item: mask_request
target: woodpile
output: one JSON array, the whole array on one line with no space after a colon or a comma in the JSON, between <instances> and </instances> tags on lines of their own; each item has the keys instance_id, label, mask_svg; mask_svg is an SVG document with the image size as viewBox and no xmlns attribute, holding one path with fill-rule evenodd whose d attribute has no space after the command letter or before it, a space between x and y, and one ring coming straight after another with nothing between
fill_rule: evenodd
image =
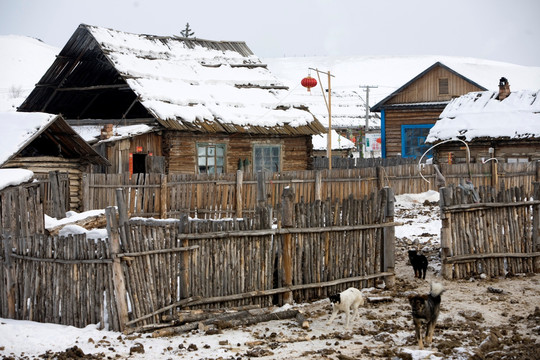
<instances>
[{"instance_id":1,"label":"woodpile","mask_svg":"<svg viewBox=\"0 0 540 360\"><path fill-rule=\"evenodd\" d=\"M261 322L265 322L279 320L294 319L301 328L305 329L309 329L309 323L304 315L300 311L292 309L274 312L271 308L256 308L245 310L230 310L224 311L204 310L183 311L176 315L174 320L164 326L163 324L147 326L129 330L130 332L152 331L152 337L173 336L197 329L207 332L229 328L234 328L256 324ZM171 319L167 315L165 319ZM156 326L160 328L155 330Z\"/></svg>"}]
</instances>

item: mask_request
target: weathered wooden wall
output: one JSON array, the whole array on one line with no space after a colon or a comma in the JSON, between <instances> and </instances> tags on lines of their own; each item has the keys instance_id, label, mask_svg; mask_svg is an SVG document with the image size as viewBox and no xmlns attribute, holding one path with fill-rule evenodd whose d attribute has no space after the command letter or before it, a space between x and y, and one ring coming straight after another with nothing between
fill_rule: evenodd
<instances>
[{"instance_id":1,"label":"weathered wooden wall","mask_svg":"<svg viewBox=\"0 0 540 360\"><path fill-rule=\"evenodd\" d=\"M98 168L97 172L105 172L111 174L116 174L129 173L129 153L136 154L136 153L151 154L156 157L162 156L162 144L161 135L158 133L149 133L136 136L126 139L107 142L107 141L101 143L95 147L97 152L109 160L112 166L104 168ZM140 147L143 149L138 151L136 147Z\"/></svg>"},{"instance_id":2,"label":"weathered wooden wall","mask_svg":"<svg viewBox=\"0 0 540 360\"><path fill-rule=\"evenodd\" d=\"M234 173L239 169L238 162L249 160L250 168L245 171L250 173L253 163L253 145L281 145L281 171L304 170L310 169L312 165L311 155L312 151L311 136L285 136L258 135L242 136L236 135L232 136L220 135L196 136L182 132L168 131L164 136L163 152L166 158L168 173L198 174L196 147L196 143L205 143L226 144L226 173Z\"/></svg>"},{"instance_id":3,"label":"weathered wooden wall","mask_svg":"<svg viewBox=\"0 0 540 360\"><path fill-rule=\"evenodd\" d=\"M490 277L505 276L509 274L540 272L540 184L536 183L534 198L522 188L512 188L498 192L494 188L481 186L477 191L476 198L472 192L459 187L448 187L440 189L441 197L440 201L442 226L441 232L442 274L446 279L466 279L484 274Z\"/></svg>"}]
</instances>

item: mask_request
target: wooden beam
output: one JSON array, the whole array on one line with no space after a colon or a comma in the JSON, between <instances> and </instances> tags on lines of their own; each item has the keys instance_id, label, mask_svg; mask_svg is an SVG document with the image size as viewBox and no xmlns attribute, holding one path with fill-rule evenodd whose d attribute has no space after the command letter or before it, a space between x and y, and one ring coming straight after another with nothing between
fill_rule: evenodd
<instances>
[{"instance_id":1,"label":"wooden beam","mask_svg":"<svg viewBox=\"0 0 540 360\"><path fill-rule=\"evenodd\" d=\"M127 90L132 89L126 84L111 84L109 85L97 85L82 87L58 87L54 90L60 92L69 91L90 91L110 89L123 89ZM37 84L36 87L54 87L53 85L43 84Z\"/></svg>"}]
</instances>

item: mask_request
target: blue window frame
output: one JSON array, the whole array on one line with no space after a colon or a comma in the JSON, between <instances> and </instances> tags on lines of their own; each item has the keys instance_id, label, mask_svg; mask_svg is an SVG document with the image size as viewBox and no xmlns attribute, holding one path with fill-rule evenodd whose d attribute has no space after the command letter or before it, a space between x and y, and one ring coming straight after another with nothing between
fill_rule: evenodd
<instances>
[{"instance_id":1,"label":"blue window frame","mask_svg":"<svg viewBox=\"0 0 540 360\"><path fill-rule=\"evenodd\" d=\"M433 126L433 124L423 124L421 125L401 125L401 137L402 157L409 158L416 158L421 156L425 151L429 149L430 145L424 143L428 135L429 131ZM432 157L432 151L426 155L428 157Z\"/></svg>"}]
</instances>

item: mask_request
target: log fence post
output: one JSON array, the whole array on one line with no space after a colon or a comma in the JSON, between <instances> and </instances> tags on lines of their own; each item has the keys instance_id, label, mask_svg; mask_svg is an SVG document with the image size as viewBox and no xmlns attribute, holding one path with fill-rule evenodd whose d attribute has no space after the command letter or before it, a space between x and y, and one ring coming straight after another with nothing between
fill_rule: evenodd
<instances>
[{"instance_id":1,"label":"log fence post","mask_svg":"<svg viewBox=\"0 0 540 360\"><path fill-rule=\"evenodd\" d=\"M5 294L7 297L7 317L11 319L15 319L16 314L15 299L15 281L14 270L13 266L11 262L11 254L13 246L12 242L12 238L8 231L4 231L0 235L3 243L4 251L4 259L3 263L5 278L6 290Z\"/></svg>"},{"instance_id":2,"label":"log fence post","mask_svg":"<svg viewBox=\"0 0 540 360\"><path fill-rule=\"evenodd\" d=\"M163 219L167 218L168 202L168 190L167 175L165 174L161 174L160 189L160 218Z\"/></svg>"},{"instance_id":3,"label":"log fence post","mask_svg":"<svg viewBox=\"0 0 540 360\"><path fill-rule=\"evenodd\" d=\"M187 298L191 296L191 292L189 278L190 266L190 256L192 256L192 253L188 251L184 251L181 255L182 258L181 262L180 277L180 298L183 299ZM181 234L187 233L189 230L189 216L185 214L180 217L179 228L178 233ZM186 248L189 247L189 239L183 238L181 246Z\"/></svg>"},{"instance_id":4,"label":"log fence post","mask_svg":"<svg viewBox=\"0 0 540 360\"><path fill-rule=\"evenodd\" d=\"M496 160L492 161L491 162L491 186L496 189L498 188L499 179L498 176L498 161Z\"/></svg>"},{"instance_id":5,"label":"log fence post","mask_svg":"<svg viewBox=\"0 0 540 360\"><path fill-rule=\"evenodd\" d=\"M384 178L384 169L382 166L378 166L377 168L376 166L377 187L378 190L385 188L384 183L385 183Z\"/></svg>"},{"instance_id":6,"label":"log fence post","mask_svg":"<svg viewBox=\"0 0 540 360\"><path fill-rule=\"evenodd\" d=\"M322 172L320 171L315 171L315 200L322 200Z\"/></svg>"},{"instance_id":7,"label":"log fence post","mask_svg":"<svg viewBox=\"0 0 540 360\"><path fill-rule=\"evenodd\" d=\"M82 191L82 198L81 211L85 211L92 210L90 206L90 201L89 180L89 174L87 173L83 173L82 178L82 187L81 185Z\"/></svg>"},{"instance_id":8,"label":"log fence post","mask_svg":"<svg viewBox=\"0 0 540 360\"><path fill-rule=\"evenodd\" d=\"M395 276L394 272L395 268L395 226L383 228L383 251L381 252L383 256L382 262L383 268L383 272L390 272L394 274L385 276L385 283L387 288L393 289L395 285ZM395 205L393 188L385 187L383 189L386 199L385 204L384 223L394 222L394 205Z\"/></svg>"},{"instance_id":9,"label":"log fence post","mask_svg":"<svg viewBox=\"0 0 540 360\"><path fill-rule=\"evenodd\" d=\"M241 170L237 170L236 183L236 217L238 218L242 218L243 216L243 171Z\"/></svg>"},{"instance_id":10,"label":"log fence post","mask_svg":"<svg viewBox=\"0 0 540 360\"><path fill-rule=\"evenodd\" d=\"M533 227L532 231L533 249L534 252L540 252L540 205L533 205ZM540 182L533 183L534 188L533 199L536 200L540 200ZM536 273L540 273L540 257L533 257L533 271Z\"/></svg>"},{"instance_id":11,"label":"log fence post","mask_svg":"<svg viewBox=\"0 0 540 360\"><path fill-rule=\"evenodd\" d=\"M49 171L49 181L51 192L53 208L53 216L58 219L66 218L65 205L65 200L63 196L62 197L62 192L60 186L59 171Z\"/></svg>"},{"instance_id":12,"label":"log fence post","mask_svg":"<svg viewBox=\"0 0 540 360\"><path fill-rule=\"evenodd\" d=\"M445 212L445 206L452 205L447 202L451 189L446 187L441 187L439 190L440 198L439 202L440 206L441 230L440 236L441 244L441 262L442 264L441 271L443 278L450 280L453 278L453 265L447 262L447 258L451 256L451 212Z\"/></svg>"},{"instance_id":13,"label":"log fence post","mask_svg":"<svg viewBox=\"0 0 540 360\"><path fill-rule=\"evenodd\" d=\"M116 308L118 316L118 326L120 331L124 331L127 323L129 319L128 316L127 295L124 275L121 261L117 254L122 253L120 242L121 231L117 219L117 210L113 207L106 207L105 212L107 223L107 230L111 248L111 256L113 260L112 269L112 278L114 293L111 297L115 299ZM110 319L111 323L114 324L114 319Z\"/></svg>"},{"instance_id":14,"label":"log fence post","mask_svg":"<svg viewBox=\"0 0 540 360\"><path fill-rule=\"evenodd\" d=\"M285 233L283 239L283 252L282 257L283 261L283 286L286 287L292 286L292 280L293 276L292 271L293 267L292 252L292 233ZM295 197L294 190L287 186L282 193L282 228L293 228L294 201ZM283 294L283 303L292 304L293 300L292 290Z\"/></svg>"}]
</instances>

